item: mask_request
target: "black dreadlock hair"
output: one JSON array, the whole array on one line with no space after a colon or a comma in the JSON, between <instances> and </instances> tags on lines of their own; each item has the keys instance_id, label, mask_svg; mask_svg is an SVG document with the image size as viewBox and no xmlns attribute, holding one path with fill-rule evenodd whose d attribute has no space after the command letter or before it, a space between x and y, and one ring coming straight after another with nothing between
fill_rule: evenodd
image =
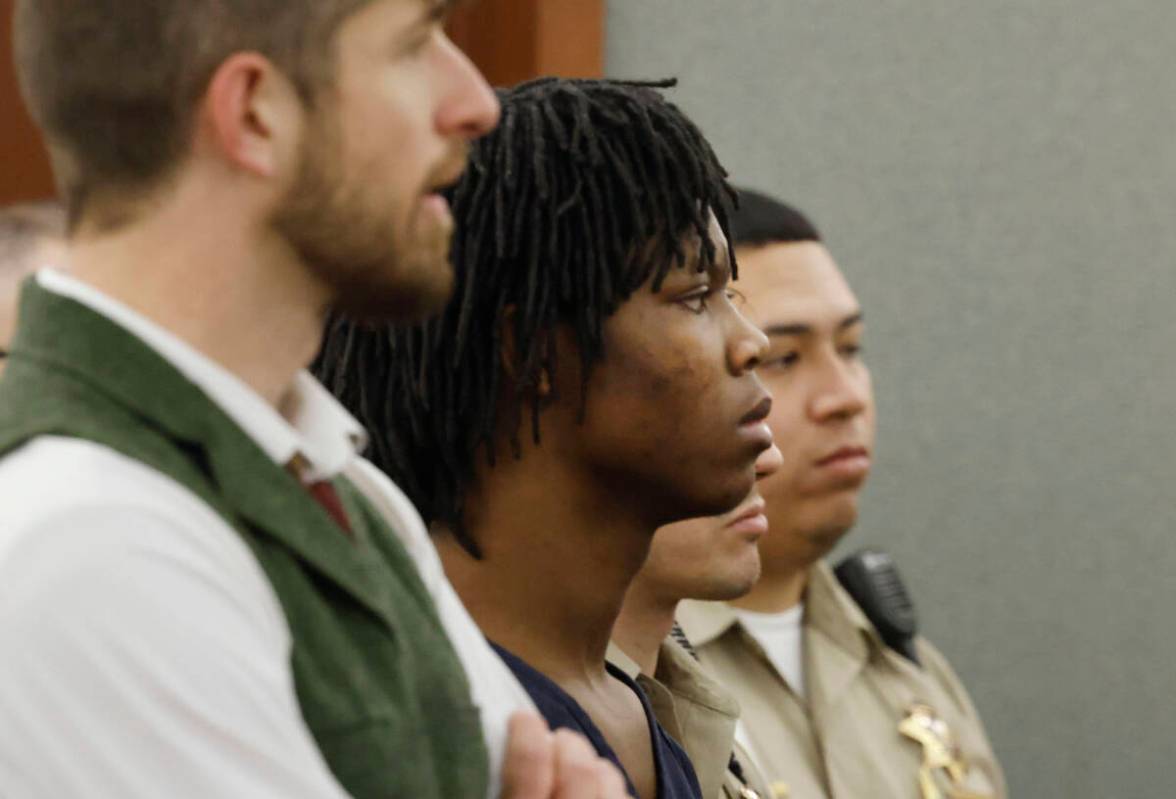
<instances>
[{"instance_id":1,"label":"black dreadlock hair","mask_svg":"<svg viewBox=\"0 0 1176 799\"><path fill-rule=\"evenodd\" d=\"M581 414L590 370L602 356L602 323L636 290L650 280L656 292L671 267L686 265L688 240L701 241L700 272L712 267L717 253L708 233L710 211L726 232L734 193L716 156L696 126L657 90L675 86L677 81L628 81L543 78L499 92L503 114L498 129L474 144L467 172L449 194L457 229L451 250L456 279L453 299L440 317L412 327L369 327L340 317L331 322L316 368L319 377L371 432L371 459L404 489L428 523L444 523L476 558L481 553L463 525L463 501L480 450L493 466L504 419L514 457L520 455L519 427L529 397L532 436L539 443L540 400L535 390L543 370L552 368L557 325L570 329L582 360ZM510 371L504 369L503 336L506 323L511 327ZM499 408L503 395L514 400Z\"/></svg>"},{"instance_id":2,"label":"black dreadlock hair","mask_svg":"<svg viewBox=\"0 0 1176 799\"><path fill-rule=\"evenodd\" d=\"M736 246L757 246L775 243L822 242L822 236L813 222L798 209L763 193L740 187L738 191L738 208L731 216L731 241Z\"/></svg>"}]
</instances>

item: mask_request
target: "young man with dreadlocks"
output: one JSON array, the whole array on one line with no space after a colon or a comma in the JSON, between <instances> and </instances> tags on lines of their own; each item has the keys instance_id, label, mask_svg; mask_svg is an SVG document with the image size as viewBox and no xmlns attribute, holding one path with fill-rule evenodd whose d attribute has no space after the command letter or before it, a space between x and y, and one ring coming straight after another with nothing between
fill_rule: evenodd
<instances>
[{"instance_id":1,"label":"young man with dreadlocks","mask_svg":"<svg viewBox=\"0 0 1176 799\"><path fill-rule=\"evenodd\" d=\"M453 193L455 298L442 317L414 328L366 328L342 321L332 327L320 363L324 379L373 433L373 458L403 486L434 528L447 572L475 618L523 682L552 726L585 732L600 753L623 767L635 797L699 796L699 785L685 753L655 721L646 696L622 670L606 665L605 654L626 590L645 558L655 528L673 520L727 511L743 499L754 484L756 458L772 444L764 422L771 401L754 373L767 341L732 305L726 287L735 265L724 233L731 193L715 155L696 127L655 89L671 85L544 79L502 93L503 123L496 132L474 144L470 168Z\"/></svg>"}]
</instances>

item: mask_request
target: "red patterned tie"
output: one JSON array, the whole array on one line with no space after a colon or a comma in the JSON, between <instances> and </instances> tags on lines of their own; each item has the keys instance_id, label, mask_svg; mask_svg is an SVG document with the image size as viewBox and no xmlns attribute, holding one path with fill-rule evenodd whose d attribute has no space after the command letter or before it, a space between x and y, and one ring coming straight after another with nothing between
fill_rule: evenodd
<instances>
[{"instance_id":1,"label":"red patterned tie","mask_svg":"<svg viewBox=\"0 0 1176 799\"><path fill-rule=\"evenodd\" d=\"M329 481L318 481L304 485L307 491L326 511L350 539L354 536L345 510L336 490Z\"/></svg>"}]
</instances>

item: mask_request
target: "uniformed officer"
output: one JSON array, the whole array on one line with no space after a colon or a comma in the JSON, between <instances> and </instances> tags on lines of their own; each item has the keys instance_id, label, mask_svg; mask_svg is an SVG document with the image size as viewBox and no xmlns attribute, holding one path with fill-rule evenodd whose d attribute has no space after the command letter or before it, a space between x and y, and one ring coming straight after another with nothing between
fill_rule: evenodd
<instances>
[{"instance_id":1,"label":"uniformed officer","mask_svg":"<svg viewBox=\"0 0 1176 799\"><path fill-rule=\"evenodd\" d=\"M742 709L740 735L779 797L858 799L926 799L1006 796L1003 777L978 715L960 681L941 653L923 638L914 639L908 657L891 647L821 559L856 522L859 493L869 473L874 436L874 405L869 372L861 357L862 313L857 300L811 222L795 210L762 195L745 191L732 229L739 247L739 289L747 298L745 313L770 336L770 352L759 372L775 397L769 424L786 457L784 467L759 484L771 530L759 544L763 575L749 595L722 603L686 602L679 608L679 621L707 669L735 695Z\"/></svg>"}]
</instances>

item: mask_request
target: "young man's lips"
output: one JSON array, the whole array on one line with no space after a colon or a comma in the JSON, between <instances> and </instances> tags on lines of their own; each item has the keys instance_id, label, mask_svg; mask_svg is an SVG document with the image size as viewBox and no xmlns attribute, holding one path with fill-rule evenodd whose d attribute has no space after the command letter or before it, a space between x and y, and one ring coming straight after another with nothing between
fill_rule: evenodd
<instances>
[{"instance_id":1,"label":"young man's lips","mask_svg":"<svg viewBox=\"0 0 1176 799\"><path fill-rule=\"evenodd\" d=\"M763 500L758 498L725 526L737 532L764 535L768 529L768 521L765 514L766 506Z\"/></svg>"},{"instance_id":2,"label":"young man's lips","mask_svg":"<svg viewBox=\"0 0 1176 799\"><path fill-rule=\"evenodd\" d=\"M869 470L871 461L869 451L863 447L842 447L829 455L817 461L815 465L819 468L834 471L847 477L864 477Z\"/></svg>"},{"instance_id":3,"label":"young man's lips","mask_svg":"<svg viewBox=\"0 0 1176 799\"><path fill-rule=\"evenodd\" d=\"M869 458L869 453L866 448L858 446L844 446L817 461L818 466L827 465L836 461L844 459L850 459L860 457Z\"/></svg>"},{"instance_id":4,"label":"young man's lips","mask_svg":"<svg viewBox=\"0 0 1176 799\"><path fill-rule=\"evenodd\" d=\"M764 396L757 404L740 419L738 428L741 435L752 440L759 447L761 452L771 446L773 439L772 432L765 421L771 410L772 401L770 396Z\"/></svg>"},{"instance_id":5,"label":"young man's lips","mask_svg":"<svg viewBox=\"0 0 1176 799\"><path fill-rule=\"evenodd\" d=\"M745 423L740 425L739 429L739 435L753 443L758 447L758 451L762 452L770 447L773 442L773 434L766 422L758 421L760 422Z\"/></svg>"},{"instance_id":6,"label":"young man's lips","mask_svg":"<svg viewBox=\"0 0 1176 799\"><path fill-rule=\"evenodd\" d=\"M758 498L738 513L728 524L734 524L748 518L763 515L766 508L765 502L762 498Z\"/></svg>"},{"instance_id":7,"label":"young man's lips","mask_svg":"<svg viewBox=\"0 0 1176 799\"><path fill-rule=\"evenodd\" d=\"M770 413L772 405L772 399L769 397L764 397L747 413L740 419L740 425L747 426L754 425L761 422L767 418Z\"/></svg>"},{"instance_id":8,"label":"young man's lips","mask_svg":"<svg viewBox=\"0 0 1176 799\"><path fill-rule=\"evenodd\" d=\"M769 527L769 523L767 517L762 513L758 513L754 515L742 517L732 522L727 526L729 530L738 533L751 536L757 539L768 533Z\"/></svg>"}]
</instances>

